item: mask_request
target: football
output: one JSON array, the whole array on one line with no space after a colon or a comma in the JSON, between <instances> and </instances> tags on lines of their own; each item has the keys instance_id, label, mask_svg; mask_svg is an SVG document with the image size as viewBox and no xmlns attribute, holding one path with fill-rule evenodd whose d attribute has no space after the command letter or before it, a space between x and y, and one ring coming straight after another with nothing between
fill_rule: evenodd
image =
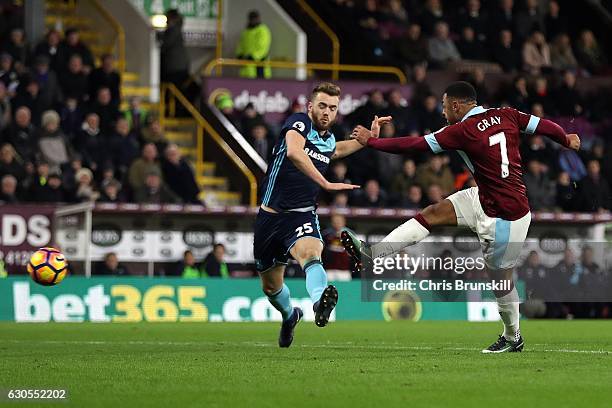
<instances>
[{"instance_id":1,"label":"football","mask_svg":"<svg viewBox=\"0 0 612 408\"><path fill-rule=\"evenodd\" d=\"M33 253L27 265L27 270L31 278L37 283L44 286L51 286L59 284L65 277L67 273L67 266L68 264L63 254L57 249L50 247L45 247L39 249Z\"/></svg>"}]
</instances>

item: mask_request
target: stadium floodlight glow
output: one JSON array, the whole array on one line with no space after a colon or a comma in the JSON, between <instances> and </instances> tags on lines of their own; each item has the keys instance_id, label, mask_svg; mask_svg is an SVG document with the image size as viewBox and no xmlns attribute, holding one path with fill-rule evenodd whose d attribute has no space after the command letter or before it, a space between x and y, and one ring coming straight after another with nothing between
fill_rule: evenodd
<instances>
[{"instance_id":1,"label":"stadium floodlight glow","mask_svg":"<svg viewBox=\"0 0 612 408\"><path fill-rule=\"evenodd\" d=\"M165 29L167 26L167 18L165 15L161 14L158 14L151 16L151 23L154 28L159 29Z\"/></svg>"}]
</instances>

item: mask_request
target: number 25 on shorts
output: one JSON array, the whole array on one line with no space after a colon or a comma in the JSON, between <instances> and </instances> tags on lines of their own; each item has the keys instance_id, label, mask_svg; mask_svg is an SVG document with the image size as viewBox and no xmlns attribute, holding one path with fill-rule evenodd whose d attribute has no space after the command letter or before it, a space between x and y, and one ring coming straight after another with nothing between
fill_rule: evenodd
<instances>
[{"instance_id":1,"label":"number 25 on shorts","mask_svg":"<svg viewBox=\"0 0 612 408\"><path fill-rule=\"evenodd\" d=\"M306 222L308 223L305 223L301 226L297 227L295 231L297 232L297 237L301 237L302 236L306 233L311 233L313 232L312 223L310 222Z\"/></svg>"}]
</instances>

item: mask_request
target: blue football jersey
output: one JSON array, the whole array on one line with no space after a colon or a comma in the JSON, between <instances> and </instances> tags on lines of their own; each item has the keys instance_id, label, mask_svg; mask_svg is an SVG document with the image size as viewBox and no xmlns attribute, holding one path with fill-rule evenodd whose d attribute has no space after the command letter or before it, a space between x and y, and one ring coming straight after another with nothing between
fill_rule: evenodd
<instances>
[{"instance_id":1,"label":"blue football jersey","mask_svg":"<svg viewBox=\"0 0 612 408\"><path fill-rule=\"evenodd\" d=\"M267 170L262 186L262 204L279 211L298 209L314 206L321 187L303 173L286 157L287 153L286 134L289 130L294 130L303 136L306 140L304 150L320 173L325 174L336 147L335 136L330 131L326 132L324 136L320 136L306 113L297 113L291 115L284 123L280 133L278 141L273 150L273 159Z\"/></svg>"}]
</instances>

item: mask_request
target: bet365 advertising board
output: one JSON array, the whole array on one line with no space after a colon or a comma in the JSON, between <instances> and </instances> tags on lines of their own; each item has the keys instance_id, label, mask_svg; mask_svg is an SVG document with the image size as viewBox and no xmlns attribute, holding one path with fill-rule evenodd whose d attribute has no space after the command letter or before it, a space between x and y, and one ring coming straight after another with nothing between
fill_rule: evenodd
<instances>
[{"instance_id":1,"label":"bet365 advertising board","mask_svg":"<svg viewBox=\"0 0 612 408\"><path fill-rule=\"evenodd\" d=\"M0 279L0 320L23 322L163 322L280 321L280 314L271 306L261 290L259 279L236 280L210 279L195 280L160 278L87 278L70 276L58 286L48 287L41 286L24 277ZM368 302L361 300L362 288L359 282L336 282L341 297L331 320L393 320L397 319L414 320L498 320L497 307L494 302L420 302L417 294L405 294L388 302ZM300 279L289 279L287 283L291 291L294 304L303 308L306 320L313 321L312 305L305 288L305 282Z\"/></svg>"}]
</instances>

